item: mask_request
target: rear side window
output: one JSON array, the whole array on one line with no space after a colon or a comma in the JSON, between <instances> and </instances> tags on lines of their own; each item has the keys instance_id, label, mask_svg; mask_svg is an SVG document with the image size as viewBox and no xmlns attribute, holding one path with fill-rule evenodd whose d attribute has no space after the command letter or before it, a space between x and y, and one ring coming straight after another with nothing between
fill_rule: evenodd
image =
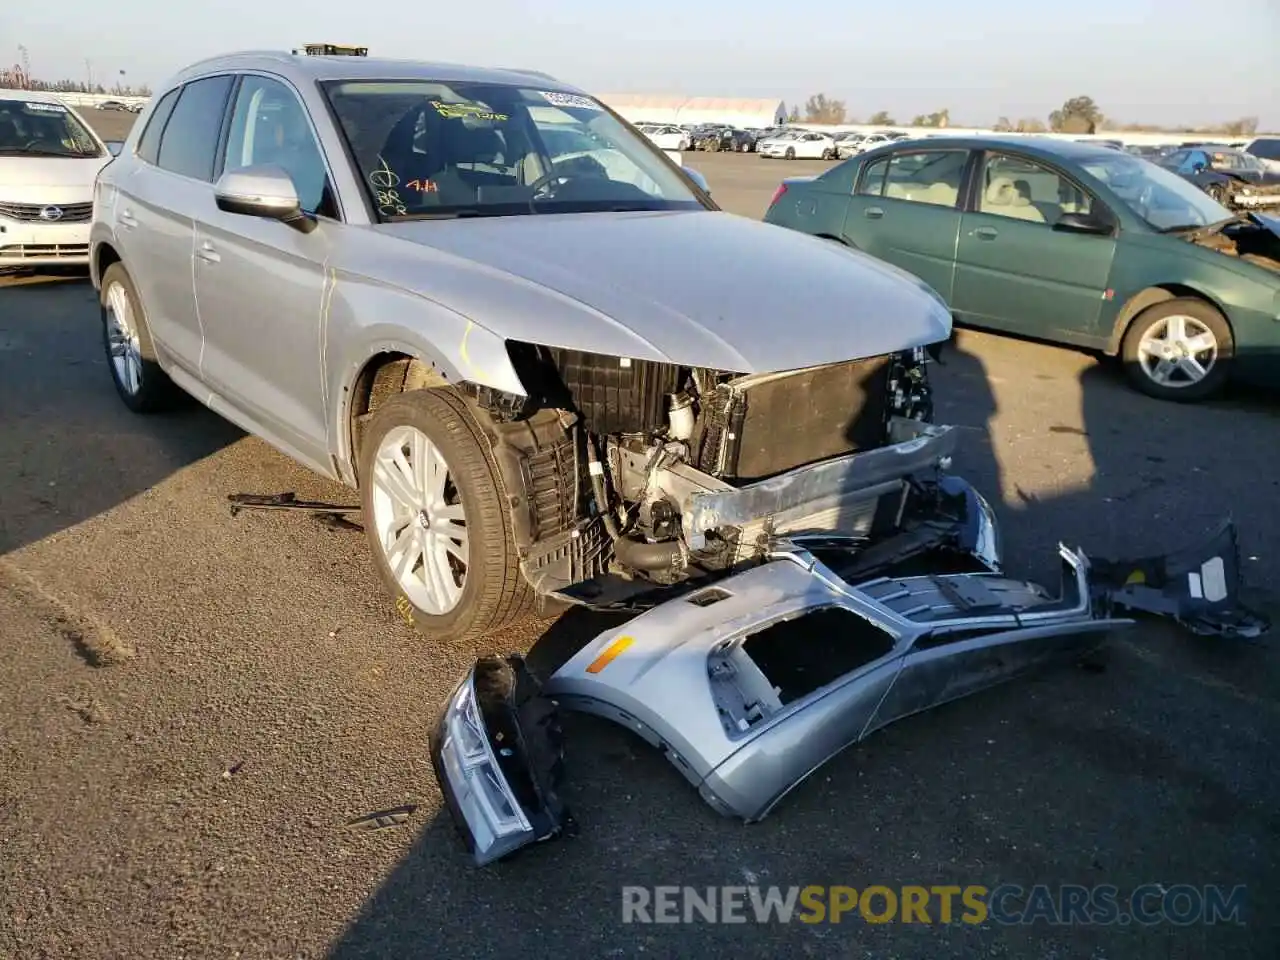
<instances>
[{"instance_id":1,"label":"rear side window","mask_svg":"<svg viewBox=\"0 0 1280 960\"><path fill-rule=\"evenodd\" d=\"M155 164L157 160L160 137L177 101L181 88L176 88L163 96L156 105L140 138L136 154L147 163Z\"/></svg>"},{"instance_id":2,"label":"rear side window","mask_svg":"<svg viewBox=\"0 0 1280 960\"><path fill-rule=\"evenodd\" d=\"M889 158L885 157L876 161L865 168L863 172L857 193L863 195L881 196L889 164Z\"/></svg>"},{"instance_id":3,"label":"rear side window","mask_svg":"<svg viewBox=\"0 0 1280 960\"><path fill-rule=\"evenodd\" d=\"M1280 138L1259 138L1251 143L1247 148L1247 152L1262 159L1273 160L1280 160Z\"/></svg>"},{"instance_id":4,"label":"rear side window","mask_svg":"<svg viewBox=\"0 0 1280 960\"><path fill-rule=\"evenodd\" d=\"M205 78L188 83L183 88L163 133L159 150L158 165L168 171L208 182L212 181L219 139L228 97L233 81L232 75Z\"/></svg>"}]
</instances>

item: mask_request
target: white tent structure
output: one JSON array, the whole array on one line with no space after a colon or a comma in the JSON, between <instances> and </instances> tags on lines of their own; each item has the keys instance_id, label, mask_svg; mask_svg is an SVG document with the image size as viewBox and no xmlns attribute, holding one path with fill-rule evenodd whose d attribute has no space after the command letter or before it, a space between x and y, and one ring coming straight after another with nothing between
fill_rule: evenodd
<instances>
[{"instance_id":1,"label":"white tent structure","mask_svg":"<svg viewBox=\"0 0 1280 960\"><path fill-rule=\"evenodd\" d=\"M721 123L741 128L765 128L785 122L784 106L782 99L751 99L656 96L637 94L598 94L599 99L632 123L648 122L686 124Z\"/></svg>"}]
</instances>

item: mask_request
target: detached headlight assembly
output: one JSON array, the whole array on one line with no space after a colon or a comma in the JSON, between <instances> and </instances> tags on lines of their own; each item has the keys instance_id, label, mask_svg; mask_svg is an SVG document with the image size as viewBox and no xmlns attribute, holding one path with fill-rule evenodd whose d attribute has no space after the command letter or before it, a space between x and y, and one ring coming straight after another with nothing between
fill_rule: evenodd
<instances>
[{"instance_id":1,"label":"detached headlight assembly","mask_svg":"<svg viewBox=\"0 0 1280 960\"><path fill-rule=\"evenodd\" d=\"M561 765L561 737L553 703L541 697L538 683L519 658L490 657L479 660L445 705L430 745L433 765L451 813L479 867L508 856L519 848L560 834L571 821L555 791Z\"/></svg>"}]
</instances>

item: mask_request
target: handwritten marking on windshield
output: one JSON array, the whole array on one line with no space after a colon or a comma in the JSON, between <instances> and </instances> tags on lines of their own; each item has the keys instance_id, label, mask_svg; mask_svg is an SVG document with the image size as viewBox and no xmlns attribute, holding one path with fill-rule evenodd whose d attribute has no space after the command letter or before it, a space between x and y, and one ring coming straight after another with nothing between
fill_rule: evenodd
<instances>
[{"instance_id":1,"label":"handwritten marking on windshield","mask_svg":"<svg viewBox=\"0 0 1280 960\"><path fill-rule=\"evenodd\" d=\"M370 182L375 188L388 189L399 185L399 177L389 167L384 158L378 157L380 166L372 171L368 176Z\"/></svg>"},{"instance_id":2,"label":"handwritten marking on windshield","mask_svg":"<svg viewBox=\"0 0 1280 960\"><path fill-rule=\"evenodd\" d=\"M509 121L509 115L493 112L483 104L469 103L447 103L440 101L433 100L429 102L439 115L447 119L456 119L469 117L482 120L501 121Z\"/></svg>"}]
</instances>

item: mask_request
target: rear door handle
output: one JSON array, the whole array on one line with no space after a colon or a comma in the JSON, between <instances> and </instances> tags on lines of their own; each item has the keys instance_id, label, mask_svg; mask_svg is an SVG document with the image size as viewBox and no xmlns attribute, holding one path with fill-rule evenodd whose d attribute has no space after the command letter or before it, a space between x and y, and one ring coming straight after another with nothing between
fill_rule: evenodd
<instances>
[{"instance_id":1,"label":"rear door handle","mask_svg":"<svg viewBox=\"0 0 1280 960\"><path fill-rule=\"evenodd\" d=\"M129 228L137 227L137 221L130 209L126 208L119 212L118 218L120 225Z\"/></svg>"},{"instance_id":2,"label":"rear door handle","mask_svg":"<svg viewBox=\"0 0 1280 960\"><path fill-rule=\"evenodd\" d=\"M998 232L995 227L987 226L983 226L972 231L972 236L982 240L993 240L998 236Z\"/></svg>"},{"instance_id":3,"label":"rear door handle","mask_svg":"<svg viewBox=\"0 0 1280 960\"><path fill-rule=\"evenodd\" d=\"M212 243L208 241L204 241L200 245L196 253L197 257L208 263L215 263L220 262L220 256L217 252Z\"/></svg>"},{"instance_id":4,"label":"rear door handle","mask_svg":"<svg viewBox=\"0 0 1280 960\"><path fill-rule=\"evenodd\" d=\"M864 212L864 216L869 219L881 219L884 215L884 209L877 207L869 207Z\"/></svg>"}]
</instances>

